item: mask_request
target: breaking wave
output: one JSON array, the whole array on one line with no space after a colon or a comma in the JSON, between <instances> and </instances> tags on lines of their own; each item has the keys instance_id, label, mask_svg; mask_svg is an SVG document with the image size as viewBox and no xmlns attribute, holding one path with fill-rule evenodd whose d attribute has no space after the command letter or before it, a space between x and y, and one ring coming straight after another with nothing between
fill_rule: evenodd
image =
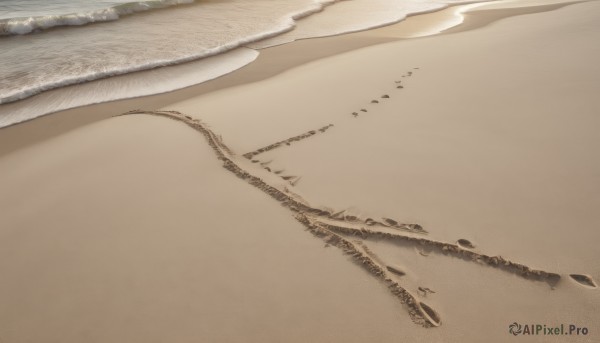
<instances>
[{"instance_id":1,"label":"breaking wave","mask_svg":"<svg viewBox=\"0 0 600 343\"><path fill-rule=\"evenodd\" d=\"M79 13L74 13L54 15L35 16L3 19L0 19L0 35L22 35L47 29L60 26L78 26L91 23L113 21L117 20L122 16L150 10L185 4L189 4L194 2L194 0L155 0L151 1L140 1L121 4L110 7Z\"/></svg>"}]
</instances>

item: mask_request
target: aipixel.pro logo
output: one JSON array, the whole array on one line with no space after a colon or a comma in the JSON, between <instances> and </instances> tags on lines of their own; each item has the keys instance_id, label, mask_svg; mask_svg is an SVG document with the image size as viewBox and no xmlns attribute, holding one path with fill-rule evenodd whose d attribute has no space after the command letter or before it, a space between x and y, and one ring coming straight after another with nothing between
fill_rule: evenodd
<instances>
[{"instance_id":1,"label":"aipixel.pro logo","mask_svg":"<svg viewBox=\"0 0 600 343\"><path fill-rule=\"evenodd\" d=\"M589 331L587 327L580 327L576 325L572 324L566 325L567 324L562 324L555 326L551 326L543 324L524 324L522 325L516 322L509 325L509 333L515 336L522 335L532 335L549 336L572 335L588 335Z\"/></svg>"}]
</instances>

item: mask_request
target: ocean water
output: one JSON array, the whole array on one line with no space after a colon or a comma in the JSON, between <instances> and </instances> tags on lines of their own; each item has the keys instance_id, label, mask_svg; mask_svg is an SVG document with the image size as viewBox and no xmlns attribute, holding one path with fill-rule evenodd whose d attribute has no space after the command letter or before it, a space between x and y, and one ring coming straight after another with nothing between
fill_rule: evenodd
<instances>
[{"instance_id":1,"label":"ocean water","mask_svg":"<svg viewBox=\"0 0 600 343\"><path fill-rule=\"evenodd\" d=\"M362 30L400 21L410 14L441 9L453 3L467 2L462 0L198 0L155 0L151 1L101 0L0 0L0 127L9 125L63 109L124 98L165 92L203 82L239 68L255 59L259 48L286 43L297 39L332 35ZM71 90L61 95L55 91L51 96L43 96L47 91L89 83L94 85L86 87L95 91L82 96ZM158 70L164 67L185 64L185 68L170 68L168 72ZM119 76L119 87L113 82L98 82ZM295 30L298 21L303 21L302 29ZM122 75L132 75L131 80L124 79ZM67 97L80 97L75 102ZM210 61L202 61L210 56Z\"/></svg>"}]
</instances>

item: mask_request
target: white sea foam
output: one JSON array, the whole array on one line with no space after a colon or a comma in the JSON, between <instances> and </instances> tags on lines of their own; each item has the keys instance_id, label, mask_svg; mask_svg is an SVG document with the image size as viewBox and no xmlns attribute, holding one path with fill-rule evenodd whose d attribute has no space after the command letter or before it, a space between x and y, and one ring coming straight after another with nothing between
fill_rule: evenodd
<instances>
[{"instance_id":1,"label":"white sea foam","mask_svg":"<svg viewBox=\"0 0 600 343\"><path fill-rule=\"evenodd\" d=\"M56 89L25 100L21 103L13 103L0 106L0 128L24 121L36 118L45 114L86 105L167 92L201 83L229 73L254 61L259 54L256 50L245 48L239 48L226 53L192 62L125 75L95 81L73 86Z\"/></svg>"},{"instance_id":2,"label":"white sea foam","mask_svg":"<svg viewBox=\"0 0 600 343\"><path fill-rule=\"evenodd\" d=\"M161 72L161 67L189 64L189 68L204 58L221 54L243 46L261 47L283 43L303 38L331 35L362 30L399 21L413 13L435 10L464 0L268 0L241 0L219 1L205 0L183 6L173 6L164 10L148 12L142 16L132 16L103 25L89 25L46 31L36 34L0 36L0 113L0 127L67 108L128 97L152 94L181 88L210 79L195 72L187 67L165 69L173 72ZM113 0L110 8L120 11L118 15L137 12L145 9L190 2L186 0L168 0L128 2ZM217 58L222 65L211 64L220 76L244 65L249 55L244 58ZM98 2L90 0L51 0L68 4L52 12L52 16L65 17L71 1L77 1L80 7L99 6ZM82 83L81 89L94 89L86 93L52 92L53 96L45 96L45 92ZM118 76L151 69L154 73L142 73L129 79ZM49 27L55 23L50 20L47 24L36 15L36 25ZM6 14L35 13L35 7ZM120 81L119 85L113 82L88 82L101 79ZM107 8L93 8L87 12L100 13ZM34 24L23 24L23 28L13 29L27 31ZM178 69L190 74L189 79L178 74ZM78 99L58 99L56 94L60 94ZM72 23L79 23L78 19L72 18ZM162 75L158 79L149 75Z\"/></svg>"},{"instance_id":3,"label":"white sea foam","mask_svg":"<svg viewBox=\"0 0 600 343\"><path fill-rule=\"evenodd\" d=\"M308 0L297 0L276 10L269 9L273 1L261 0L249 5L245 2L239 2L234 6L228 2L209 2L185 8L174 8L166 12L154 12L145 16L143 20L117 21L103 27L94 25L60 32L47 32L43 34L1 38L0 43L0 59L10 62L0 65L0 105L24 99L51 89L118 75L170 65L179 64L222 53L255 41L276 35L294 28L293 17L320 10L321 4ZM255 17L248 20L247 15Z\"/></svg>"},{"instance_id":4,"label":"white sea foam","mask_svg":"<svg viewBox=\"0 0 600 343\"><path fill-rule=\"evenodd\" d=\"M144 16L143 20L118 21L102 27L94 25L60 32L47 32L43 34L1 38L0 43L0 59L14 62L0 65L0 105L24 99L51 89L133 72L183 63L223 53L241 46L291 30L295 24L294 19L321 11L324 6L334 1L291 0L273 9L273 0L257 0L250 4L244 1L232 2L207 2L184 8L173 8L165 12L154 12Z\"/></svg>"},{"instance_id":5,"label":"white sea foam","mask_svg":"<svg viewBox=\"0 0 600 343\"><path fill-rule=\"evenodd\" d=\"M154 1L142 1L119 4L112 7L98 9L80 13L72 13L34 16L0 19L0 35L22 35L59 26L78 26L91 23L113 21L118 19L123 16L145 11L183 4L189 4L194 2L194 0L158 0Z\"/></svg>"}]
</instances>

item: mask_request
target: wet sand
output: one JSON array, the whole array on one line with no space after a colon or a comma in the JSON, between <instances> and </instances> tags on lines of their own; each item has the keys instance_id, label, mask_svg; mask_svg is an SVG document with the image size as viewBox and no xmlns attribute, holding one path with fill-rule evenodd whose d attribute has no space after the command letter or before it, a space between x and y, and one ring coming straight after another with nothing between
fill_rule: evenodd
<instances>
[{"instance_id":1,"label":"wet sand","mask_svg":"<svg viewBox=\"0 0 600 343\"><path fill-rule=\"evenodd\" d=\"M597 341L600 271L597 260L600 165L596 158L599 101L596 96L600 51L594 43L600 34L597 1L510 17L473 30L389 43L327 56L250 82L197 94L169 104L158 102L123 116L112 117L126 102L88 107L100 112L85 125L63 113L1 130L0 135L33 132L4 150L0 162L1 271L6 278L0 286L0 338L7 341L127 341L132 342L191 341L349 341L504 342L510 339L509 324L574 324L589 329L589 335L569 336L560 341L589 342ZM47 137L30 128L56 120ZM517 337L528 342L547 342L548 336Z\"/></svg>"},{"instance_id":2,"label":"wet sand","mask_svg":"<svg viewBox=\"0 0 600 343\"><path fill-rule=\"evenodd\" d=\"M0 156L29 145L34 144L96 121L104 119L116 114L139 108L154 110L175 102L218 90L263 80L300 65L323 58L365 47L410 37L439 28L439 23L453 18L459 6L454 6L438 12L412 16L397 24L372 30L339 36L303 40L260 50L260 55L256 61L234 72L201 84L172 92L93 105L58 112L16 125L0 129ZM571 2L560 4L540 5L538 0L527 0L535 7L527 8L502 8L491 11L479 10L465 16L465 23L446 31L450 32L458 32L484 26L504 18L516 15L555 9ZM55 96L60 97L61 90L46 92L45 96L51 97ZM21 104L7 104L2 106L8 110L13 106L17 109ZM36 101L34 96L30 101Z\"/></svg>"}]
</instances>

